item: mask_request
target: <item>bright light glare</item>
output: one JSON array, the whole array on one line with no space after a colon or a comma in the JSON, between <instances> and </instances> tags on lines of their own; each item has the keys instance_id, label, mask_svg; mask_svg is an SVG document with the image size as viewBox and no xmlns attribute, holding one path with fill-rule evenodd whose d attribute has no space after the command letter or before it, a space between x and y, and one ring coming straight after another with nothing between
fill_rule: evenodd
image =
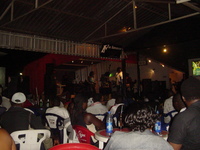
<instances>
[{"instance_id":1,"label":"bright light glare","mask_svg":"<svg viewBox=\"0 0 200 150\"><path fill-rule=\"evenodd\" d=\"M151 60L149 58L148 62L151 63Z\"/></svg>"},{"instance_id":2,"label":"bright light glare","mask_svg":"<svg viewBox=\"0 0 200 150\"><path fill-rule=\"evenodd\" d=\"M165 49L164 47L163 52L166 53L167 51L166 47Z\"/></svg>"},{"instance_id":3,"label":"bright light glare","mask_svg":"<svg viewBox=\"0 0 200 150\"><path fill-rule=\"evenodd\" d=\"M24 73L20 73L21 77L23 74Z\"/></svg>"}]
</instances>

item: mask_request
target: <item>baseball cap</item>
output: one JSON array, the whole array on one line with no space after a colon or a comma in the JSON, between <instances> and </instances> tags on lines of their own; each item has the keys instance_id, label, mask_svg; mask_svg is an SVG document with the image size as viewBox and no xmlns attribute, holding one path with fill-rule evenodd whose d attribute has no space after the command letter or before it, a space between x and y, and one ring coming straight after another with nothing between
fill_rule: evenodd
<instances>
[{"instance_id":1,"label":"baseball cap","mask_svg":"<svg viewBox=\"0 0 200 150\"><path fill-rule=\"evenodd\" d=\"M16 93L12 96L11 102L12 101L14 103L19 104L24 103L26 101L26 97L23 93L19 92L18 92Z\"/></svg>"}]
</instances>

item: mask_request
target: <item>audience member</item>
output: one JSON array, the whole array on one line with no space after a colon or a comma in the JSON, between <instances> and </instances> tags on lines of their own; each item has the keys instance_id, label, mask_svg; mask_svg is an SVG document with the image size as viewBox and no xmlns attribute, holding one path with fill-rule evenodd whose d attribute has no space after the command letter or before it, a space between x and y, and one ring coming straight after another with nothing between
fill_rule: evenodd
<instances>
[{"instance_id":1,"label":"audience member","mask_svg":"<svg viewBox=\"0 0 200 150\"><path fill-rule=\"evenodd\" d=\"M152 133L151 129L152 129L155 123L158 118L158 116L152 108L144 103L135 103L129 105L125 114L125 118L124 123L132 129L132 132L125 132L115 131L111 137L104 150L128 149L147 150L156 150L154 149L161 150L173 150L173 148L161 137L153 133Z\"/></svg>"},{"instance_id":2,"label":"audience member","mask_svg":"<svg viewBox=\"0 0 200 150\"><path fill-rule=\"evenodd\" d=\"M88 79L89 87L89 91L92 93L96 93L95 87L96 85L94 77L94 71L91 71L89 74Z\"/></svg>"},{"instance_id":3,"label":"audience member","mask_svg":"<svg viewBox=\"0 0 200 150\"><path fill-rule=\"evenodd\" d=\"M9 98L8 98L3 95L2 98L2 105L4 108L5 106L7 110L11 107L11 103Z\"/></svg>"},{"instance_id":4,"label":"audience member","mask_svg":"<svg viewBox=\"0 0 200 150\"><path fill-rule=\"evenodd\" d=\"M12 107L2 115L0 123L1 127L7 130L8 133L10 134L15 131L24 130L28 130L30 127L34 129L45 129L41 121L41 119L40 117L36 117L34 114L29 111L26 110L22 107L24 102L26 101L26 98L24 94L20 92L18 92L13 95L11 100L13 103Z\"/></svg>"},{"instance_id":5,"label":"audience member","mask_svg":"<svg viewBox=\"0 0 200 150\"><path fill-rule=\"evenodd\" d=\"M64 107L60 107L60 103L61 103L60 99L58 96L55 98L56 99L52 101L52 107L47 109L46 112L46 114L50 113L51 114L55 114L59 116L64 119L64 125L68 122L70 121L69 113L67 109ZM59 144L59 140L58 140L60 132L55 131L53 132L52 130L52 136L54 140L54 144ZM71 133L72 131L72 127L70 124L70 127L66 130ZM48 119L51 120L51 118ZM53 115L53 117L52 120L54 117Z\"/></svg>"},{"instance_id":6,"label":"audience member","mask_svg":"<svg viewBox=\"0 0 200 150\"><path fill-rule=\"evenodd\" d=\"M164 102L164 109L163 107L164 111L163 109L164 117L164 121L166 124L170 124L171 119L177 114L177 112L173 106L173 105L172 101L173 97L174 94L172 90L168 90L167 93L167 97L168 97Z\"/></svg>"},{"instance_id":7,"label":"audience member","mask_svg":"<svg viewBox=\"0 0 200 150\"><path fill-rule=\"evenodd\" d=\"M108 95L110 95L112 90L111 85L111 83L109 79L110 72L106 72L103 76L102 74L101 80L100 78L101 84L100 90L99 88L101 94L104 95L110 96Z\"/></svg>"},{"instance_id":8,"label":"audience member","mask_svg":"<svg viewBox=\"0 0 200 150\"><path fill-rule=\"evenodd\" d=\"M183 100L188 108L183 112L179 113L174 119L170 128L169 137L168 136L168 141L172 146L175 150L199 150L200 148L200 129L199 131L200 123L200 80L194 77L190 77L184 81L183 82L181 86L181 92Z\"/></svg>"},{"instance_id":9,"label":"audience member","mask_svg":"<svg viewBox=\"0 0 200 150\"><path fill-rule=\"evenodd\" d=\"M110 110L110 108L116 104L116 102L117 92L112 92L111 95L111 99L109 99L106 105L107 109Z\"/></svg>"},{"instance_id":10,"label":"audience member","mask_svg":"<svg viewBox=\"0 0 200 150\"><path fill-rule=\"evenodd\" d=\"M176 93L173 98L173 105L176 110L176 111L181 112L185 111L186 109L185 103L183 101L180 93Z\"/></svg>"},{"instance_id":11,"label":"audience member","mask_svg":"<svg viewBox=\"0 0 200 150\"><path fill-rule=\"evenodd\" d=\"M105 126L103 122L97 118L92 114L91 113L87 113L85 110L87 106L87 97L82 94L77 94L74 99L74 102L69 105L69 109L71 121L72 125L79 125L83 126L87 128L94 133L98 130L105 129Z\"/></svg>"},{"instance_id":12,"label":"audience member","mask_svg":"<svg viewBox=\"0 0 200 150\"><path fill-rule=\"evenodd\" d=\"M60 101L59 97L56 97L52 104L53 107L47 109L46 112L46 113L50 113L55 114L63 118L64 120L65 118L65 122L66 122L70 120L69 113L67 109L63 107L60 107Z\"/></svg>"},{"instance_id":13,"label":"audience member","mask_svg":"<svg viewBox=\"0 0 200 150\"><path fill-rule=\"evenodd\" d=\"M1 128L0 131L0 148L3 150L16 150L16 147L14 142L12 138L7 131Z\"/></svg>"},{"instance_id":14,"label":"audience member","mask_svg":"<svg viewBox=\"0 0 200 150\"><path fill-rule=\"evenodd\" d=\"M108 112L108 110L106 106L101 103L102 99L102 95L98 93L96 93L95 95L94 93L93 100L94 104L93 102L86 110L86 112L93 114L98 118L101 120L103 120L104 116L103 117L101 116Z\"/></svg>"},{"instance_id":15,"label":"audience member","mask_svg":"<svg viewBox=\"0 0 200 150\"><path fill-rule=\"evenodd\" d=\"M7 109L6 108L2 106L2 96L0 96L0 116L5 112L6 112Z\"/></svg>"},{"instance_id":16,"label":"audience member","mask_svg":"<svg viewBox=\"0 0 200 150\"><path fill-rule=\"evenodd\" d=\"M123 87L122 83L123 85L123 73L121 67L119 67L118 66L117 71L115 76L116 80L117 91L120 95L122 91L122 85Z\"/></svg>"}]
</instances>

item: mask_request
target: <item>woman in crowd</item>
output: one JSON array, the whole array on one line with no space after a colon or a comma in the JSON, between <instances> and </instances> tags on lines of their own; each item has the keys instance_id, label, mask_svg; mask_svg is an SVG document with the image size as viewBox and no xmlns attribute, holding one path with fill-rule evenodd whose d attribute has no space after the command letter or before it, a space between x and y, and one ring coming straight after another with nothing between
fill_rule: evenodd
<instances>
[{"instance_id":1,"label":"woman in crowd","mask_svg":"<svg viewBox=\"0 0 200 150\"><path fill-rule=\"evenodd\" d=\"M158 116L151 107L143 103L135 103L129 105L125 113L125 117L124 121L127 126L131 129L132 129L132 132L122 132L118 131L114 132L104 150L128 149L134 149L153 150L173 150L173 149L169 144L169 143L162 138L152 132L151 130L154 126L155 123L158 118Z\"/></svg>"},{"instance_id":2,"label":"woman in crowd","mask_svg":"<svg viewBox=\"0 0 200 150\"><path fill-rule=\"evenodd\" d=\"M83 126L87 128L92 132L96 132L98 130L105 129L105 126L103 122L97 118L92 114L91 113L87 113L85 110L87 107L87 102L88 98L82 94L77 94L75 97L73 102L71 103L70 104L68 108L70 115L72 125L79 125Z\"/></svg>"}]
</instances>

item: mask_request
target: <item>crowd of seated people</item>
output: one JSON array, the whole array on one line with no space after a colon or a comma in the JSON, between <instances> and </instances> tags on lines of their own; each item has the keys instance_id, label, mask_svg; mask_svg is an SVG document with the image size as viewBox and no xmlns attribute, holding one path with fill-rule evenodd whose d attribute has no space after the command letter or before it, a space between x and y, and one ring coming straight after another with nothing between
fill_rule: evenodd
<instances>
[{"instance_id":1,"label":"crowd of seated people","mask_svg":"<svg viewBox=\"0 0 200 150\"><path fill-rule=\"evenodd\" d=\"M199 90L200 86L200 81L194 77L190 77L182 83L180 93L173 94L173 97L170 98L170 104L178 113L171 118L168 130L169 135L168 142L161 137L153 133L152 131L154 127L155 123L159 116L156 114L156 110L160 110L161 114L165 114L164 108L155 106L155 105L145 99L132 100L134 101L129 104L124 104L124 97L115 93L110 99L102 100L103 96L98 93L92 94L88 97L88 93L80 92L75 93L73 98L67 97L69 103L63 105L60 101L64 102L61 96L52 101L51 107L46 110L45 108L46 113L54 113L67 120L71 120L71 125L80 125L88 129L94 133L105 128L105 118L98 118L97 114L103 115L113 108L118 105L123 105L123 110L120 108L117 112L123 111L123 126L132 129L132 132L126 133L116 132L113 134L104 149L126 149L130 148L157 149L176 150L193 149L195 150L200 149L199 135L200 117L200 108L199 104L200 100ZM6 104L2 109L0 119L0 126L9 134L15 131L34 129L47 129L40 116L29 110L24 108L24 104L27 98L22 92L16 92L12 97L5 100ZM45 150L52 146L61 143L55 143L49 139L50 142L46 145L43 143L42 149ZM92 144L97 145L98 141L94 138ZM92 97L92 103L88 104L88 99ZM166 100L158 104L164 106ZM111 103L108 102L114 99ZM8 101L11 105L9 107ZM113 127L118 127L117 125Z\"/></svg>"}]
</instances>

